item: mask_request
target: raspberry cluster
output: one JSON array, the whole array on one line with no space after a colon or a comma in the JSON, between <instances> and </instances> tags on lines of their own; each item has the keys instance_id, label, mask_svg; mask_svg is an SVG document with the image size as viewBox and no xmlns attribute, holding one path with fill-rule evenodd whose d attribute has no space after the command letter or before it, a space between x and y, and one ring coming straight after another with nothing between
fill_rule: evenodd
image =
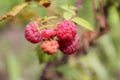
<instances>
[{"instance_id":1,"label":"raspberry cluster","mask_svg":"<svg viewBox=\"0 0 120 80\"><path fill-rule=\"evenodd\" d=\"M34 43L39 43L40 41L41 45L40 43L40 47L45 53L49 54L53 54L57 52L58 50L59 49L63 54L68 55L75 53L79 48L80 40L79 36L77 34L77 28L76 26L72 21L68 20L64 20L60 22L55 26L57 27L53 29L49 28L39 29L40 25L39 27L38 22L35 22L35 21L28 24L25 29L25 37L29 42Z\"/></svg>"}]
</instances>

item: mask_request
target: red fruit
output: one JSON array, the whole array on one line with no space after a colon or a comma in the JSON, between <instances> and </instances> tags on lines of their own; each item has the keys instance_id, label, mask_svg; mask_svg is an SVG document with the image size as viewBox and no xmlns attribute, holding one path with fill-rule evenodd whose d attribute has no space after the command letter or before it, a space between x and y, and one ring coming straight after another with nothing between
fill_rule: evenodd
<instances>
[{"instance_id":1,"label":"red fruit","mask_svg":"<svg viewBox=\"0 0 120 80\"><path fill-rule=\"evenodd\" d=\"M42 38L40 33L37 29L37 25L38 27L37 23L33 22L32 22L28 24L25 29L25 37L28 41L32 43L36 43L40 42Z\"/></svg>"},{"instance_id":2,"label":"red fruit","mask_svg":"<svg viewBox=\"0 0 120 80\"><path fill-rule=\"evenodd\" d=\"M75 36L74 39L67 41L69 40L60 40L59 43L59 48L63 53L64 54L69 55L75 53L79 48L80 42L80 38L77 36Z\"/></svg>"},{"instance_id":3,"label":"red fruit","mask_svg":"<svg viewBox=\"0 0 120 80\"><path fill-rule=\"evenodd\" d=\"M41 45L40 46L41 49L48 54L54 54L56 51L57 53L57 51L59 47L58 42L55 40L46 40L48 41L43 41Z\"/></svg>"},{"instance_id":4,"label":"red fruit","mask_svg":"<svg viewBox=\"0 0 120 80\"><path fill-rule=\"evenodd\" d=\"M43 38L49 38L56 35L56 31L52 29L45 29L41 31L41 33Z\"/></svg>"},{"instance_id":5,"label":"red fruit","mask_svg":"<svg viewBox=\"0 0 120 80\"><path fill-rule=\"evenodd\" d=\"M76 25L72 22L68 20L65 20L57 24L57 35L59 39L64 40L70 40L74 38L76 34L77 29L76 31Z\"/></svg>"}]
</instances>

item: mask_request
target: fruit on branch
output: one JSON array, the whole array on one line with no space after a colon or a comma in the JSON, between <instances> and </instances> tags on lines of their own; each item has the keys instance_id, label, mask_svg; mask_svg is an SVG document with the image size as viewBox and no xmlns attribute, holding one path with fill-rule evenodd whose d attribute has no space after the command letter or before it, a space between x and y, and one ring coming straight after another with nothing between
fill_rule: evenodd
<instances>
[{"instance_id":1,"label":"fruit on branch","mask_svg":"<svg viewBox=\"0 0 120 80\"><path fill-rule=\"evenodd\" d=\"M43 39L45 38L49 38L56 35L56 30L52 29L45 29L41 31L41 32Z\"/></svg>"},{"instance_id":2,"label":"fruit on branch","mask_svg":"<svg viewBox=\"0 0 120 80\"><path fill-rule=\"evenodd\" d=\"M31 22L26 26L25 31L25 37L28 41L32 43L36 43L41 42L40 44L40 48L46 53L51 55L57 52L58 49L60 49L63 54L68 55L75 53L79 48L80 39L77 34L77 28L76 26L72 21L68 20L63 20L57 24L56 28L53 25L53 28L52 28L48 26L46 25L48 24L44 24L44 26L39 25L39 21L35 21ZM53 29L54 27L55 29ZM45 26L47 27L44 27Z\"/></svg>"},{"instance_id":3,"label":"fruit on branch","mask_svg":"<svg viewBox=\"0 0 120 80\"><path fill-rule=\"evenodd\" d=\"M59 47L59 45L57 41L55 40L45 40L47 41L43 41L40 46L41 49L48 54L51 54L49 55L56 53Z\"/></svg>"},{"instance_id":4,"label":"fruit on branch","mask_svg":"<svg viewBox=\"0 0 120 80\"><path fill-rule=\"evenodd\" d=\"M37 29L38 26L36 22L32 22L28 24L25 29L25 37L28 41L32 43L36 43L40 42L42 38L41 34Z\"/></svg>"},{"instance_id":5,"label":"fruit on branch","mask_svg":"<svg viewBox=\"0 0 120 80\"><path fill-rule=\"evenodd\" d=\"M57 31L56 29L57 37L61 40L70 40L74 38L76 34L77 31L76 26L74 23L68 20L65 20L61 21L61 22L57 24Z\"/></svg>"},{"instance_id":6,"label":"fruit on branch","mask_svg":"<svg viewBox=\"0 0 120 80\"><path fill-rule=\"evenodd\" d=\"M74 39L70 40L60 40L58 41L59 45L59 49L64 53L62 54L69 55L75 53L79 48L80 44L80 40L79 36L75 36Z\"/></svg>"}]
</instances>

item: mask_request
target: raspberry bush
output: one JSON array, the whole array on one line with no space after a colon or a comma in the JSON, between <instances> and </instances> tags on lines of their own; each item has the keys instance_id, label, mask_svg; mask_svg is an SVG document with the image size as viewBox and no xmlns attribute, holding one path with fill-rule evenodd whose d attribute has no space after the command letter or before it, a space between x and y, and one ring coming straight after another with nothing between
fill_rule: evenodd
<instances>
[{"instance_id":1,"label":"raspberry bush","mask_svg":"<svg viewBox=\"0 0 120 80\"><path fill-rule=\"evenodd\" d=\"M70 6L61 6L62 9L65 10L65 11L62 16L55 16L43 17L37 18L31 22L35 22L34 24L32 23L31 25L31 23L26 26L25 31L25 37L28 41L32 43L36 43L40 42L40 47L38 48L41 48L43 52L47 53L48 54L53 54L60 50L63 54L68 55L72 54L77 52L77 51L80 47L80 43L81 43L80 41L81 37L77 31L77 26L79 26L79 25L84 27L92 31L93 30L91 26L88 22L81 18L77 17L76 16L76 11L75 13L76 8L74 6L68 7Z\"/></svg>"},{"instance_id":2,"label":"raspberry bush","mask_svg":"<svg viewBox=\"0 0 120 80\"><path fill-rule=\"evenodd\" d=\"M23 58L19 57L23 60L27 60L30 54L30 61L29 59L26 66L26 61L22 63L24 63L25 64L27 69L23 69L26 70L31 70L27 72L32 72L36 71L38 73L39 68L41 65L43 63L42 71L44 71L39 74L40 79L35 78L35 79L31 78L35 75L36 78L36 74L32 73L28 73L33 76L28 77L28 79L25 76L25 80L29 80L29 79L37 80L111 80L109 79L117 80L116 76L117 77L119 77L119 52L120 54L119 45L115 47L111 47L116 45L119 40L117 37L120 35L116 33L120 31L119 30L117 26L117 22L119 24L120 20L119 18L120 6L119 1L115 0L97 0L97 2L94 0L68 0L64 1L60 0L27 0L22 4L21 0L17 1L18 0L11 0L11 2L14 2L21 5L16 6L12 9L6 14L2 16L0 16L0 22L7 19L12 21L7 21L9 22L8 27L10 23L10 32L11 30L14 31L11 28L18 27L22 24L20 23L24 23L26 24L30 19L30 21L25 27L24 35L27 41L34 44L30 46L23 45L23 48L21 45L22 38L18 35L16 37L9 35L11 38L5 38L6 40L8 39L11 43L11 40L13 45L11 46L10 50L15 47L15 52L21 52ZM5 54L5 57L8 56L7 62L9 71L8 72L11 79L8 80L16 80L23 79L24 79L21 75L22 74L16 74L20 71L18 71L20 65L19 64L16 59L15 59L8 54L7 55ZM5 6L7 0L1 0L2 7L7 10L8 4ZM30 50L34 45L37 46L35 49L37 56L33 58L34 54ZM112 28L112 32L108 35L102 36L104 37L97 40L96 39L100 37L106 33L111 29L108 28ZM6 43L2 43L4 40L2 36L1 41L2 45L0 51L4 53L4 49L1 49L5 47L7 49L3 44ZM40 63L40 66L35 66L38 65L33 63L35 59L37 57ZM1 77L3 77L5 71L0 71L0 75L0 80L6 80L8 79L2 79ZM94 24L96 30L93 31L93 27L90 23ZM16 19L16 17L19 12L20 14ZM62 5L62 3L67 4L69 5ZM25 56L25 51L26 52L28 56ZM1 14L5 14L3 10ZM84 18L90 22L88 22L83 19ZM31 54L32 55L32 59L34 60L31 60ZM117 40L113 40L114 37ZM91 53L87 55L84 55L88 53ZM25 74L26 75L26 71L21 72L25 72ZM12 18L13 19L9 19L7 18ZM112 71L107 71L107 70L111 70ZM83 18L79 18L82 16ZM7 24L3 22L5 25ZM0 24L0 28L2 27ZM107 62L107 66L106 68L106 64ZM109 22L110 24L106 23ZM108 26L111 25L111 27ZM15 67L18 66L18 68ZM52 1L52 6L51 4ZM40 6L41 8L38 7ZM60 10L58 9L61 8ZM39 16L41 17L36 17ZM19 25L16 24L18 23ZM116 31L115 33L113 32ZM27 64L29 63L30 65ZM33 64L31 65L32 62ZM113 69L111 68L114 67ZM11 78L14 77L16 78Z\"/></svg>"}]
</instances>

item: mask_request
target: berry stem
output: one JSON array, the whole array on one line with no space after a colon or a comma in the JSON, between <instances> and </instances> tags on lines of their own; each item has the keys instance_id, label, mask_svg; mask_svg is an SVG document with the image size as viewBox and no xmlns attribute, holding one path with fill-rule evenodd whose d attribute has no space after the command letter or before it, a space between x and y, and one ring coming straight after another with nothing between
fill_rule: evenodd
<instances>
[{"instance_id":1,"label":"berry stem","mask_svg":"<svg viewBox=\"0 0 120 80\"><path fill-rule=\"evenodd\" d=\"M47 28L56 29L56 24L52 24L46 25L41 24L40 27L39 25L37 29L40 31Z\"/></svg>"}]
</instances>

